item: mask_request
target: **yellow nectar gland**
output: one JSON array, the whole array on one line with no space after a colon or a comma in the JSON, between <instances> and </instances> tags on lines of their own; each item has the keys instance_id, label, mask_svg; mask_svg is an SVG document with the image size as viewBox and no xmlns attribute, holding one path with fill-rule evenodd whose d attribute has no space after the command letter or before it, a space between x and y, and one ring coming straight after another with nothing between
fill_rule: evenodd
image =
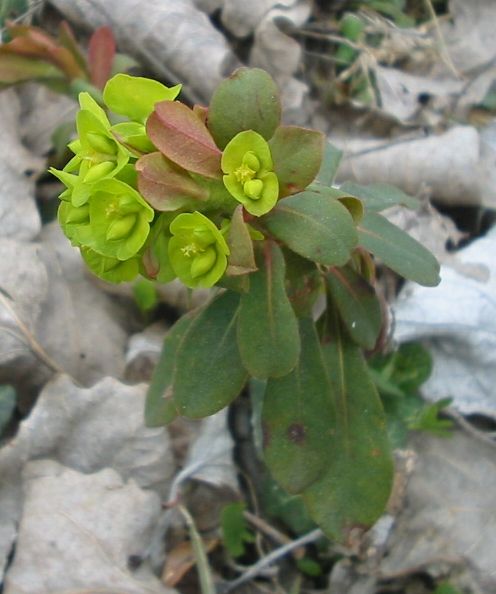
<instances>
[{"instance_id":1,"label":"yellow nectar gland","mask_svg":"<svg viewBox=\"0 0 496 594\"><path fill-rule=\"evenodd\" d=\"M193 243L180 248L184 256L189 258L197 254L199 250L197 245Z\"/></svg>"},{"instance_id":2,"label":"yellow nectar gland","mask_svg":"<svg viewBox=\"0 0 496 594\"><path fill-rule=\"evenodd\" d=\"M254 178L256 172L244 163L234 171L234 175L237 181L244 184Z\"/></svg>"}]
</instances>

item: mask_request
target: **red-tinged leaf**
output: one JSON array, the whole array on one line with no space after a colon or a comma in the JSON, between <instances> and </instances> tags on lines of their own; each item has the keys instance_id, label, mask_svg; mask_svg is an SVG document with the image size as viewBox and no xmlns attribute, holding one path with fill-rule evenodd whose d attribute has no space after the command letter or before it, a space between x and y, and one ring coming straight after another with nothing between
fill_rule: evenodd
<instances>
[{"instance_id":1,"label":"red-tinged leaf","mask_svg":"<svg viewBox=\"0 0 496 594\"><path fill-rule=\"evenodd\" d=\"M148 119L146 128L148 136L157 148L169 159L186 170L211 178L219 178L221 174L220 164L221 154L208 130L198 115L192 110L180 102L165 101L157 104L155 110Z\"/></svg>"},{"instance_id":2,"label":"red-tinged leaf","mask_svg":"<svg viewBox=\"0 0 496 594\"><path fill-rule=\"evenodd\" d=\"M74 58L74 59L79 66L81 71L85 73L87 78L89 78L89 72L86 58L81 48L78 43L70 26L66 21L62 21L59 26L58 37L58 41L61 46L67 49Z\"/></svg>"},{"instance_id":3,"label":"red-tinged leaf","mask_svg":"<svg viewBox=\"0 0 496 594\"><path fill-rule=\"evenodd\" d=\"M314 180L319 171L323 155L325 138L321 132L293 126L280 126L276 131L269 143L274 164L274 169L279 181L280 197L285 197L303 190Z\"/></svg>"},{"instance_id":4,"label":"red-tinged leaf","mask_svg":"<svg viewBox=\"0 0 496 594\"><path fill-rule=\"evenodd\" d=\"M19 25L10 25L8 29L10 33L15 39L1 47L5 51L9 51L17 55L42 59L47 61L60 68L69 79L78 78L85 74L72 54L65 48L57 44L55 40L41 30L34 27Z\"/></svg>"},{"instance_id":5,"label":"red-tinged leaf","mask_svg":"<svg viewBox=\"0 0 496 594\"><path fill-rule=\"evenodd\" d=\"M0 49L0 84L13 84L28 80L64 78L59 69L55 68L53 65L41 60L17 55L3 51L4 45Z\"/></svg>"},{"instance_id":6,"label":"red-tinged leaf","mask_svg":"<svg viewBox=\"0 0 496 594\"><path fill-rule=\"evenodd\" d=\"M208 192L194 181L187 172L179 168L169 161L159 152L155 152L143 156L136 162L136 169L138 173L138 189L149 204L159 211L172 211L191 205L208 197Z\"/></svg>"},{"instance_id":7,"label":"red-tinged leaf","mask_svg":"<svg viewBox=\"0 0 496 594\"><path fill-rule=\"evenodd\" d=\"M91 37L89 41L88 52L88 59L91 82L98 88L102 89L111 75L113 62L116 50L116 42L112 30L108 27L104 26L97 29Z\"/></svg>"}]
</instances>

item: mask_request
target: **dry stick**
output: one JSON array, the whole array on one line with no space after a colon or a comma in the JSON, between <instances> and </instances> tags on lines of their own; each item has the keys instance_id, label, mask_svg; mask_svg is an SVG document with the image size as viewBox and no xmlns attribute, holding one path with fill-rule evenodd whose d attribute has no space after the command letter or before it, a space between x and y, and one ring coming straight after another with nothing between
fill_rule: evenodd
<instances>
[{"instance_id":1,"label":"dry stick","mask_svg":"<svg viewBox=\"0 0 496 594\"><path fill-rule=\"evenodd\" d=\"M42 362L48 367L54 371L60 373L66 373L46 352L19 317L6 297L0 291L0 302L10 314L13 319L25 338L31 350L39 359Z\"/></svg>"},{"instance_id":2,"label":"dry stick","mask_svg":"<svg viewBox=\"0 0 496 594\"><path fill-rule=\"evenodd\" d=\"M447 47L442 31L440 27L438 18L436 14L431 0L424 0L426 6L434 25L440 46L442 56L446 64L452 72L457 78L461 78L460 74L456 68L452 60Z\"/></svg>"},{"instance_id":3,"label":"dry stick","mask_svg":"<svg viewBox=\"0 0 496 594\"><path fill-rule=\"evenodd\" d=\"M478 440L494 448L496 447L496 441L492 438L476 428L468 421L465 418L465 417L456 410L450 407L450 408L443 409L443 413L449 417L459 425L459 427Z\"/></svg>"},{"instance_id":4,"label":"dry stick","mask_svg":"<svg viewBox=\"0 0 496 594\"><path fill-rule=\"evenodd\" d=\"M222 591L225 594L229 593L241 585L249 581L259 575L261 571L279 559L283 557L295 549L299 548L316 541L324 536L323 532L319 529L316 529L293 541L274 550L270 554L263 558L251 567L243 574L238 578L228 583Z\"/></svg>"},{"instance_id":5,"label":"dry stick","mask_svg":"<svg viewBox=\"0 0 496 594\"><path fill-rule=\"evenodd\" d=\"M284 545L291 543L292 541L288 536L269 524L262 518L246 510L242 514L249 523L261 532L279 544ZM304 555L304 550L302 547L300 550L296 549L293 554L296 559L301 559Z\"/></svg>"}]
</instances>

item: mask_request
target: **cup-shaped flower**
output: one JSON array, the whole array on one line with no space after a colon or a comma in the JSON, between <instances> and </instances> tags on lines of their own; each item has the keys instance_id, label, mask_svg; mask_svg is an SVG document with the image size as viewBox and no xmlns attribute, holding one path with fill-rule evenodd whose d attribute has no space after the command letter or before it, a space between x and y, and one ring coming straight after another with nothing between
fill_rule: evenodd
<instances>
[{"instance_id":1,"label":"cup-shaped flower","mask_svg":"<svg viewBox=\"0 0 496 594\"><path fill-rule=\"evenodd\" d=\"M227 266L227 257L230 253L226 242L221 232L210 219L198 212L179 214L172 222L170 226L171 239L169 241L168 248L170 263L177 277L187 286L191 288L202 287L212 287L223 275Z\"/></svg>"},{"instance_id":2,"label":"cup-shaped flower","mask_svg":"<svg viewBox=\"0 0 496 594\"><path fill-rule=\"evenodd\" d=\"M89 205L85 204L79 207L75 207L69 201L62 201L58 209L58 220L63 232L73 245L77 246L81 245L80 234L84 234L88 232L90 222L89 213Z\"/></svg>"},{"instance_id":3,"label":"cup-shaped flower","mask_svg":"<svg viewBox=\"0 0 496 594\"><path fill-rule=\"evenodd\" d=\"M273 170L273 162L268 142L259 134L251 130L247 130L239 133L228 143L224 150L221 161L221 167L224 174L223 180L226 188L235 199L240 202L249 213L255 216L261 216L271 210L275 205L279 196L279 181Z\"/></svg>"},{"instance_id":4,"label":"cup-shaped flower","mask_svg":"<svg viewBox=\"0 0 496 594\"><path fill-rule=\"evenodd\" d=\"M109 282L116 283L127 282L135 279L139 272L139 259L134 257L124 261L114 258L104 256L87 247L81 247L81 254L83 259L90 270L98 277Z\"/></svg>"},{"instance_id":5,"label":"cup-shaped flower","mask_svg":"<svg viewBox=\"0 0 496 594\"><path fill-rule=\"evenodd\" d=\"M127 260L136 255L146 241L154 215L154 210L148 205L137 191L125 183L116 179L105 179L93 184L91 196L88 203L89 225L78 228L77 238L81 244L94 250L104 256L121 260Z\"/></svg>"}]
</instances>

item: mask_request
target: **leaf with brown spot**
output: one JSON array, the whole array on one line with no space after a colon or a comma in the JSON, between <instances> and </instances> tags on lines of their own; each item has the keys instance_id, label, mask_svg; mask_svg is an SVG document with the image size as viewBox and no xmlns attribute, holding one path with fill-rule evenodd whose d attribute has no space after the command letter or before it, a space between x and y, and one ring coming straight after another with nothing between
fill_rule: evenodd
<instances>
[{"instance_id":1,"label":"leaf with brown spot","mask_svg":"<svg viewBox=\"0 0 496 594\"><path fill-rule=\"evenodd\" d=\"M317 480L325 470L331 450L329 446L335 423L333 407L334 400L331 391L332 387L326 372L320 345L314 323L309 317L300 320L300 331L302 347L300 359L296 368L289 374L280 378L268 380L265 395L262 416L264 431L270 434L270 440L264 447L265 459L270 471L281 486L291 493L298 493Z\"/></svg>"}]
</instances>

